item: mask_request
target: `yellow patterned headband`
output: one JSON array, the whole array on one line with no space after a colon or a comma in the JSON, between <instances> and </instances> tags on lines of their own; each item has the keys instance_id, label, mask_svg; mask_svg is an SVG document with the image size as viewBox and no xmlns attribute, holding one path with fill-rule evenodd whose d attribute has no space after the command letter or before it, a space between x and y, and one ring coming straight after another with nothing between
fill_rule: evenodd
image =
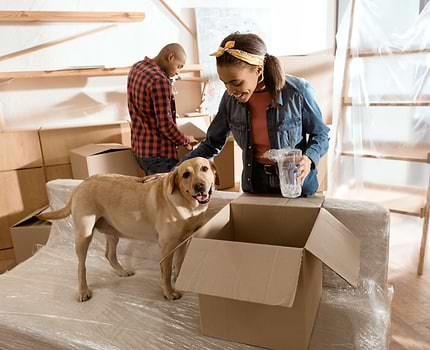
<instances>
[{"instance_id":1,"label":"yellow patterned headband","mask_svg":"<svg viewBox=\"0 0 430 350\"><path fill-rule=\"evenodd\" d=\"M211 56L220 57L226 52L238 59L247 63L251 65L261 66L265 65L264 64L265 55L259 55L251 54L247 52L237 49L233 49L236 41L229 41L225 43L224 47L219 47L217 51L209 55Z\"/></svg>"}]
</instances>

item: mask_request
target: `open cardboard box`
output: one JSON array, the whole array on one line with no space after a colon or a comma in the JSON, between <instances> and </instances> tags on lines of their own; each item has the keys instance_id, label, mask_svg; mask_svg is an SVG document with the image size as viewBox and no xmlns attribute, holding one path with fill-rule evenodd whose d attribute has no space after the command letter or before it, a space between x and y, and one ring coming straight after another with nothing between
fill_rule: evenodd
<instances>
[{"instance_id":1,"label":"open cardboard box","mask_svg":"<svg viewBox=\"0 0 430 350\"><path fill-rule=\"evenodd\" d=\"M199 293L201 328L202 334L272 349L307 350L318 309L322 286L322 262L327 265L352 285L356 286L359 274L360 252L360 241L339 221L321 206L324 198L292 199L243 195L229 204L196 232L196 236L191 241L176 286L179 290Z\"/></svg>"},{"instance_id":2,"label":"open cardboard box","mask_svg":"<svg viewBox=\"0 0 430 350\"><path fill-rule=\"evenodd\" d=\"M125 145L114 143L107 143L103 144L88 144L84 146L70 150L70 154L73 176L74 179L85 179L90 176L97 174L111 173L134 176L138 176L138 165L132 154L130 147Z\"/></svg>"},{"instance_id":3,"label":"open cardboard box","mask_svg":"<svg viewBox=\"0 0 430 350\"><path fill-rule=\"evenodd\" d=\"M234 141L232 137L229 137L222 151L213 159L218 172L219 178L219 184L215 187L219 190L233 187L235 186L234 163ZM178 128L183 134L192 136L199 142L203 141L206 137L206 132L192 122L186 121L187 118L178 118ZM184 147L178 147L178 156L180 160L189 151ZM193 120L197 118L189 118Z\"/></svg>"},{"instance_id":4,"label":"open cardboard box","mask_svg":"<svg viewBox=\"0 0 430 350\"><path fill-rule=\"evenodd\" d=\"M19 264L32 256L37 250L37 245L45 245L49 237L51 227L51 223L37 218L36 215L42 212L47 206L37 210L18 222L10 228L11 235L15 253L16 263Z\"/></svg>"}]
</instances>

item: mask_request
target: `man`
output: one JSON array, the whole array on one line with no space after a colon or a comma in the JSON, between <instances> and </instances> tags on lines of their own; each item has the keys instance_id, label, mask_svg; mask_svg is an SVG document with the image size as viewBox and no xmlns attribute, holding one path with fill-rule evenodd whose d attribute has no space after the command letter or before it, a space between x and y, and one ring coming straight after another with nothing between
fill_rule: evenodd
<instances>
[{"instance_id":1,"label":"man","mask_svg":"<svg viewBox=\"0 0 430 350\"><path fill-rule=\"evenodd\" d=\"M195 140L186 136L178 130L176 123L176 109L171 80L185 64L186 54L182 46L176 43L172 43L163 47L156 57L152 59L147 57L133 65L129 73L127 89L128 107L131 120L131 140L133 152L141 168L149 175L157 173L168 172L178 164L177 146L185 146L188 150L192 150L192 144Z\"/></svg>"}]
</instances>

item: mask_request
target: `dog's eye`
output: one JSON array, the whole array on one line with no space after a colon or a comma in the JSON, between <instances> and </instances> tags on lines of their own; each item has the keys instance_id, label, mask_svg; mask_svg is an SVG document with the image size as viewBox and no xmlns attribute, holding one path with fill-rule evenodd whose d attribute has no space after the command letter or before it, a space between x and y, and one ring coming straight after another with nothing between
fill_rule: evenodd
<instances>
[{"instance_id":1,"label":"dog's eye","mask_svg":"<svg viewBox=\"0 0 430 350\"><path fill-rule=\"evenodd\" d=\"M200 169L204 172L208 171L208 167L206 166L204 166Z\"/></svg>"},{"instance_id":2,"label":"dog's eye","mask_svg":"<svg viewBox=\"0 0 430 350\"><path fill-rule=\"evenodd\" d=\"M182 177L186 179L187 178L190 176L190 172L187 171L183 173Z\"/></svg>"}]
</instances>

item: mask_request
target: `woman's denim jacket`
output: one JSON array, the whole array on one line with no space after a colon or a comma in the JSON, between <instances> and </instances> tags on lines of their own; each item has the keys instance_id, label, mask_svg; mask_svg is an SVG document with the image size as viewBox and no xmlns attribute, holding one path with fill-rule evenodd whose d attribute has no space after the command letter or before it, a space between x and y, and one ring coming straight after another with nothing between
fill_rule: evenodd
<instances>
[{"instance_id":1,"label":"woman's denim jacket","mask_svg":"<svg viewBox=\"0 0 430 350\"><path fill-rule=\"evenodd\" d=\"M308 82L303 79L289 75L287 75L285 85L279 94L275 105L267 108L267 125L271 148L277 149L286 148L298 148L313 161L312 170L316 167L321 157L327 152L329 139L328 135L329 129L322 120L322 114L314 98L312 88ZM246 107L246 104L238 102L233 96L229 96L226 91L223 96L217 114L208 129L206 139L194 150L186 155L182 160L200 156L206 158L210 158L218 154L222 149L231 130L237 143L243 151L242 155L243 161L242 187L245 192L252 192L252 168L254 161L250 114Z\"/></svg>"}]
</instances>

